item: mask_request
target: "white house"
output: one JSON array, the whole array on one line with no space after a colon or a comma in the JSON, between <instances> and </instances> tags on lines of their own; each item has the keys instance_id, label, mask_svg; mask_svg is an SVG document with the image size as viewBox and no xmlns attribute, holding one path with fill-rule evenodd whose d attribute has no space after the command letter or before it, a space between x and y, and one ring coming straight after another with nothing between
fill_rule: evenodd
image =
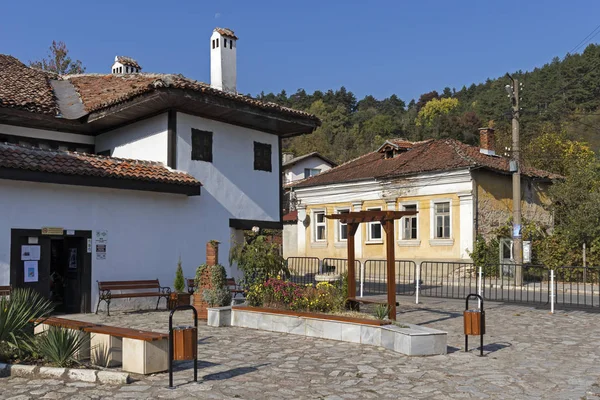
<instances>
[{"instance_id":1,"label":"white house","mask_svg":"<svg viewBox=\"0 0 600 400\"><path fill-rule=\"evenodd\" d=\"M236 51L237 39L232 31L217 28L210 40L212 81L210 85L177 75L140 73L141 68L118 56L110 74L87 74L62 76L30 68L9 55L0 55L0 206L3 211L0 223L0 285L11 284L15 287L31 287L61 303L65 312L90 312L95 308L98 297L96 281L158 279L163 286L172 286L177 262L181 258L186 277L193 277L196 267L205 261L205 243L214 239L221 242L221 261L226 261L231 239L251 227L281 228L281 142L283 138L312 132L321 122L313 115L236 94L235 55L228 57L226 53ZM237 275L226 265L230 274Z\"/></svg>"},{"instance_id":2,"label":"white house","mask_svg":"<svg viewBox=\"0 0 600 400\"><path fill-rule=\"evenodd\" d=\"M311 177L335 167L337 164L331 160L317 152L313 152L301 156L295 157L290 153L283 153L283 164L284 184L289 184L293 182Z\"/></svg>"}]
</instances>

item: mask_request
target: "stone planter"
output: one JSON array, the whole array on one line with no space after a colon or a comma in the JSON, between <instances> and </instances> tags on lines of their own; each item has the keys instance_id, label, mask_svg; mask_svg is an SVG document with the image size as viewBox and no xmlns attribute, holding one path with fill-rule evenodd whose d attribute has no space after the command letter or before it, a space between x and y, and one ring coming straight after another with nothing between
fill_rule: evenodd
<instances>
[{"instance_id":1,"label":"stone planter","mask_svg":"<svg viewBox=\"0 0 600 400\"><path fill-rule=\"evenodd\" d=\"M382 347L405 355L414 356L442 355L447 353L447 332L421 326L409 324L404 324L400 326L389 324L380 324L375 320L363 320L318 314L286 312L281 310L274 310L270 312L264 309L241 306L233 306L231 312L231 325L235 326L321 338Z\"/></svg>"},{"instance_id":2,"label":"stone planter","mask_svg":"<svg viewBox=\"0 0 600 400\"><path fill-rule=\"evenodd\" d=\"M208 308L208 319L207 324L210 326L216 327L231 326L231 320L232 306L225 306L223 307L216 307Z\"/></svg>"}]
</instances>

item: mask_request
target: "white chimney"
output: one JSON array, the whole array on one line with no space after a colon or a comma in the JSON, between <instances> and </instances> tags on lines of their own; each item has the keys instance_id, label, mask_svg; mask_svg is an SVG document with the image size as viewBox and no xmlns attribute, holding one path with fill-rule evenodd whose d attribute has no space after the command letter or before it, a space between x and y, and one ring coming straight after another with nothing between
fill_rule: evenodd
<instances>
[{"instance_id":1,"label":"white chimney","mask_svg":"<svg viewBox=\"0 0 600 400\"><path fill-rule=\"evenodd\" d=\"M141 72L142 68L137 62L137 61L129 57L121 56L116 56L114 63L111 70L113 74L125 74L136 73Z\"/></svg>"},{"instance_id":2,"label":"white chimney","mask_svg":"<svg viewBox=\"0 0 600 400\"><path fill-rule=\"evenodd\" d=\"M215 28L211 37L210 43L211 49L211 87L228 92L237 93L236 86L237 79L236 66L236 57L237 37L232 30L225 28Z\"/></svg>"}]
</instances>

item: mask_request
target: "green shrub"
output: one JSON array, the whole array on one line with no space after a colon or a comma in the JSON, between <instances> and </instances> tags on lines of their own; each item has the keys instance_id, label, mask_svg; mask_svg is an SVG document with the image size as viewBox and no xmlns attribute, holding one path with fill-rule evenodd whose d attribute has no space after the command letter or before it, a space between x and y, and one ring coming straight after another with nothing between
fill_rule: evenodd
<instances>
[{"instance_id":1,"label":"green shrub","mask_svg":"<svg viewBox=\"0 0 600 400\"><path fill-rule=\"evenodd\" d=\"M203 299L207 302L210 307L214 307L225 306L231 304L232 298L231 293L227 285L227 281L225 268L219 264L212 266L206 264L202 264L197 268L195 280L196 293L201 294ZM201 288L201 277L207 269L209 273L211 285L211 289Z\"/></svg>"},{"instance_id":2,"label":"green shrub","mask_svg":"<svg viewBox=\"0 0 600 400\"><path fill-rule=\"evenodd\" d=\"M174 282L174 288L177 293L183 293L185 289L185 281L183 272L181 259L180 258L177 264L176 276Z\"/></svg>"},{"instance_id":3,"label":"green shrub","mask_svg":"<svg viewBox=\"0 0 600 400\"><path fill-rule=\"evenodd\" d=\"M289 271L285 262L279 251L279 246L275 243L269 240L268 236L257 234L248 234L244 243L239 243L231 247L229 260L230 264L237 263L238 268L242 271L244 275L240 282L246 289L257 283L263 283L270 277L275 277L280 275L289 276Z\"/></svg>"},{"instance_id":4,"label":"green shrub","mask_svg":"<svg viewBox=\"0 0 600 400\"><path fill-rule=\"evenodd\" d=\"M79 332L69 329L51 326L48 330L36 335L34 342L35 349L47 362L60 367L68 367L77 363L76 354L89 344L89 336L85 335L80 335Z\"/></svg>"},{"instance_id":5,"label":"green shrub","mask_svg":"<svg viewBox=\"0 0 600 400\"><path fill-rule=\"evenodd\" d=\"M31 337L32 332L29 326L30 321L39 318L47 316L52 312L53 308L52 303L44 298L38 293L29 288L25 289L16 288L12 292L10 297L2 297L0 300L0 346L7 347L19 351L23 349L25 344Z\"/></svg>"}]
</instances>

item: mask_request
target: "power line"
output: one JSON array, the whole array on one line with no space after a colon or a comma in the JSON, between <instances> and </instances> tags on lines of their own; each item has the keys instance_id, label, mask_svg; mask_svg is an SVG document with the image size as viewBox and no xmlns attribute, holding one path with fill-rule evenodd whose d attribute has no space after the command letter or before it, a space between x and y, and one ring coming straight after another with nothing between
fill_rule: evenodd
<instances>
[{"instance_id":1,"label":"power line","mask_svg":"<svg viewBox=\"0 0 600 400\"><path fill-rule=\"evenodd\" d=\"M571 50L568 52L571 54L578 50L580 47L584 45L584 43L591 41L594 37L600 33L600 25L599 25L583 39Z\"/></svg>"}]
</instances>

